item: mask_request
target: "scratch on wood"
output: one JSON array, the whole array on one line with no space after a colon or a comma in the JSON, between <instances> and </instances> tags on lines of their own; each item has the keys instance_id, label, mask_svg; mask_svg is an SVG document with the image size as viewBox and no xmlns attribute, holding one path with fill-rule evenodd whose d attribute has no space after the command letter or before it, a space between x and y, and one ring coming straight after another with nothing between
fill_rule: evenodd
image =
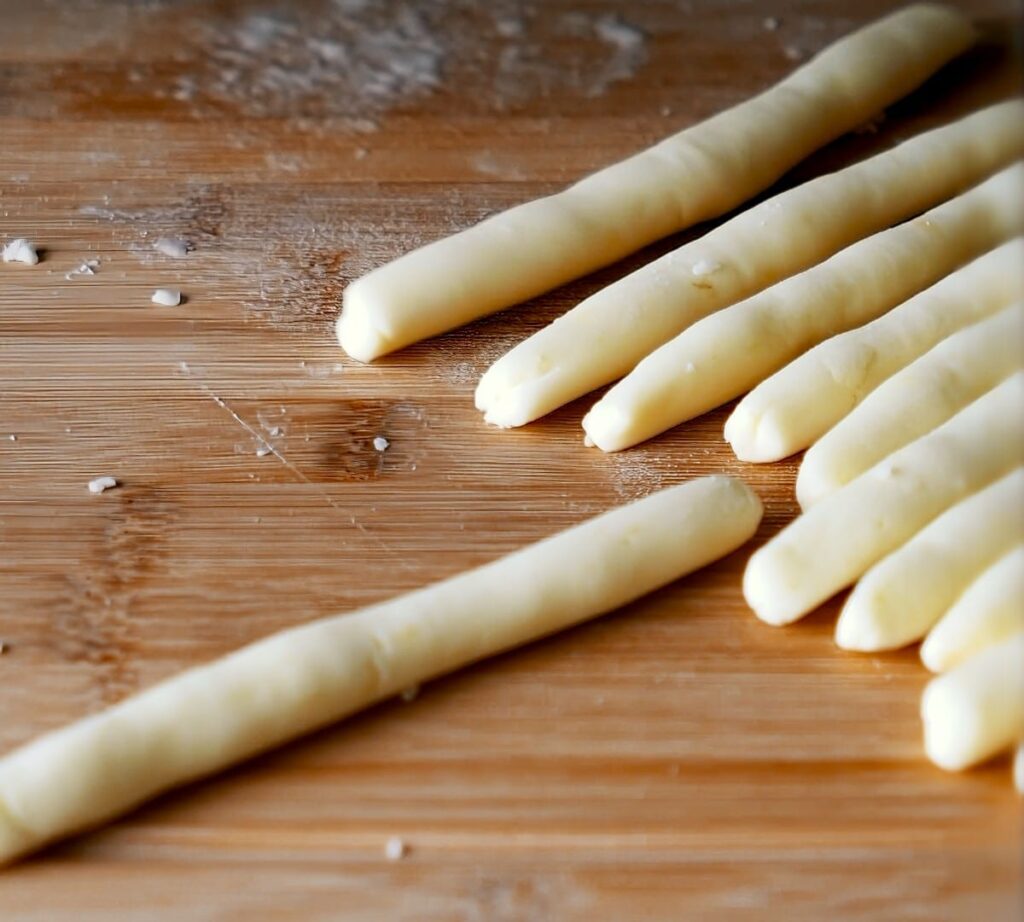
<instances>
[{"instance_id":1,"label":"scratch on wood","mask_svg":"<svg viewBox=\"0 0 1024 922\"><path fill-rule=\"evenodd\" d=\"M244 420L229 404L202 381L196 379L196 385L219 407L223 410L259 444L266 447L272 455L302 482L316 489L323 500L340 514L348 519L351 525L375 543L382 551L398 560L399 566L403 569L413 569L403 559L353 515L349 513L281 453L279 449L264 438L262 434ZM191 376L191 370L178 364L179 369Z\"/></svg>"}]
</instances>

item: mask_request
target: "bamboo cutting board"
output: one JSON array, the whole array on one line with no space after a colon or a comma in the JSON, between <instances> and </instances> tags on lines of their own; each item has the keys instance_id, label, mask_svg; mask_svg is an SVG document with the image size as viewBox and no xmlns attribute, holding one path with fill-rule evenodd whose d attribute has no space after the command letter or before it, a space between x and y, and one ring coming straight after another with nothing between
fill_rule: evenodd
<instances>
[{"instance_id":1,"label":"bamboo cutting board","mask_svg":"<svg viewBox=\"0 0 1024 922\"><path fill-rule=\"evenodd\" d=\"M726 408L622 455L605 456L581 445L583 400L515 434L484 428L470 398L477 376L503 351L591 292L682 241L680 237L529 304L365 367L338 351L331 330L344 284L370 267L509 205L547 192L762 89L818 48L893 5L870 0L842 12L830 2L458 3L33 2L0 1L0 240L27 235L46 251L39 267L0 266L0 738L3 750L277 629L378 600L483 562L655 488L718 470L742 475L767 502L760 542L793 516L794 462L756 467L735 462L720 436ZM924 762L916 707L926 677L914 650L878 656L845 655L831 644L834 603L790 630L761 626L742 603L739 577L750 548L619 613L453 676L215 779L168 796L107 828L66 843L0 874L0 915L5 919L661 920L723 918L1011 919L1021 900L1020 812L1003 761L955 778ZM845 139L802 165L786 183L841 165L967 110L1019 91L1009 40L1019 6L964 0L985 27L986 43L894 110L877 130ZM158 236L185 237L195 249L180 261L152 249ZM180 309L153 308L148 297L163 285L186 293ZM402 862L385 861L384 843L398 835L411 849ZM93 497L86 482L110 473L122 488Z\"/></svg>"}]
</instances>

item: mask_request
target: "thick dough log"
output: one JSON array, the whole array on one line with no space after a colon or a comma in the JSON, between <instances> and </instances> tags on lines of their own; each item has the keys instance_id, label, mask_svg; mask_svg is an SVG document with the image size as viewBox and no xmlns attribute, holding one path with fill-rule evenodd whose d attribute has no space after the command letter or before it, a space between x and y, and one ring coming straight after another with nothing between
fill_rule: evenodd
<instances>
[{"instance_id":1,"label":"thick dough log","mask_svg":"<svg viewBox=\"0 0 1024 922\"><path fill-rule=\"evenodd\" d=\"M919 217L855 243L824 262L703 319L646 357L593 407L582 422L589 440L604 451L625 449L741 395L818 342L872 320L980 254L1024 231L1024 164L1017 164ZM726 434L741 460L761 460L762 446L731 435L738 413L726 425Z\"/></svg>"},{"instance_id":2,"label":"thick dough log","mask_svg":"<svg viewBox=\"0 0 1024 922\"><path fill-rule=\"evenodd\" d=\"M346 290L337 335L344 350L364 362L529 298L614 261L673 232L728 211L766 187L810 153L857 126L922 83L932 73L974 43L974 30L960 12L922 3L903 9L837 42L768 91L665 140L643 152L589 176L559 194L520 205L453 236L417 249L353 282Z\"/></svg>"},{"instance_id":3,"label":"thick dough log","mask_svg":"<svg viewBox=\"0 0 1024 922\"><path fill-rule=\"evenodd\" d=\"M339 719L423 681L610 611L717 559L744 543L756 530L762 511L758 498L739 480L715 475L673 487L606 514L490 564L385 603L284 631L156 686L105 711L40 738L0 760L0 863L50 841L112 818L160 792L211 773Z\"/></svg>"},{"instance_id":4,"label":"thick dough log","mask_svg":"<svg viewBox=\"0 0 1024 922\"><path fill-rule=\"evenodd\" d=\"M926 751L930 759L941 768L951 771L962 770L1011 748L1024 738L1024 633L1019 633L1001 643L989 647L952 670L931 680L924 690L921 709Z\"/></svg>"},{"instance_id":5,"label":"thick dough log","mask_svg":"<svg viewBox=\"0 0 1024 922\"><path fill-rule=\"evenodd\" d=\"M749 447L761 443L773 446L765 455L785 457L811 445L852 410L873 388L954 332L1024 297L1024 240L1018 238L981 257L876 320L819 344L761 383L742 400L728 421L731 436Z\"/></svg>"},{"instance_id":6,"label":"thick dough log","mask_svg":"<svg viewBox=\"0 0 1024 922\"><path fill-rule=\"evenodd\" d=\"M1008 165L1024 153L1024 101L1016 100L991 107L916 137L864 161L790 189L743 212L704 235L602 289L509 351L482 376L474 397L488 422L505 427L519 426L628 373L644 357L701 318L821 261L851 243L939 204Z\"/></svg>"},{"instance_id":7,"label":"thick dough log","mask_svg":"<svg viewBox=\"0 0 1024 922\"><path fill-rule=\"evenodd\" d=\"M779 625L795 621L845 587L856 581L868 568L901 545L944 510L1015 469L1024 457L1024 373L1018 373L932 432L911 443L807 511L751 556L744 574L744 594L749 605L764 622Z\"/></svg>"},{"instance_id":8,"label":"thick dough log","mask_svg":"<svg viewBox=\"0 0 1024 922\"><path fill-rule=\"evenodd\" d=\"M956 333L879 385L869 396L806 452L798 472L795 492L804 510L837 490L904 445L935 428L1015 372L1024 369L1024 302L1020 302Z\"/></svg>"},{"instance_id":9,"label":"thick dough log","mask_svg":"<svg viewBox=\"0 0 1024 922\"><path fill-rule=\"evenodd\" d=\"M975 579L928 634L921 646L920 655L925 666L933 672L945 672L991 645L1024 630L1024 544L1020 544L998 560Z\"/></svg>"},{"instance_id":10,"label":"thick dough log","mask_svg":"<svg viewBox=\"0 0 1024 922\"><path fill-rule=\"evenodd\" d=\"M953 505L863 575L851 593L837 621L835 635L837 645L843 649L868 652L900 648L922 638L931 627L937 623L975 578L1024 538L1024 467Z\"/></svg>"}]
</instances>

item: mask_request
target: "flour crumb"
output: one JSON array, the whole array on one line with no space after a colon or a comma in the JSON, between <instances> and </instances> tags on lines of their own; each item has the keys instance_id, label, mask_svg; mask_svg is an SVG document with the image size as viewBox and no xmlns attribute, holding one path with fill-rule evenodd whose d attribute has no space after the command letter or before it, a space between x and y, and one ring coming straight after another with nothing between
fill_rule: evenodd
<instances>
[{"instance_id":1,"label":"flour crumb","mask_svg":"<svg viewBox=\"0 0 1024 922\"><path fill-rule=\"evenodd\" d=\"M255 452L257 458L262 458L267 456L272 453L272 448L264 442L258 446Z\"/></svg>"},{"instance_id":2,"label":"flour crumb","mask_svg":"<svg viewBox=\"0 0 1024 922\"><path fill-rule=\"evenodd\" d=\"M160 237L153 244L154 249L166 256L173 258L184 258L188 253L190 248L188 242L180 238Z\"/></svg>"},{"instance_id":3,"label":"flour crumb","mask_svg":"<svg viewBox=\"0 0 1024 922\"><path fill-rule=\"evenodd\" d=\"M771 32L777 31L781 25L781 20L774 16L768 16L763 19L762 23L764 30Z\"/></svg>"},{"instance_id":4,"label":"flour crumb","mask_svg":"<svg viewBox=\"0 0 1024 922\"><path fill-rule=\"evenodd\" d=\"M17 238L5 245L0 252L0 257L4 263L17 262L29 265L36 265L39 261L38 253L34 245L25 238Z\"/></svg>"},{"instance_id":5,"label":"flour crumb","mask_svg":"<svg viewBox=\"0 0 1024 922\"><path fill-rule=\"evenodd\" d=\"M387 439L381 436L378 436L373 439L373 448L379 452L384 452L389 447L390 443Z\"/></svg>"},{"instance_id":6,"label":"flour crumb","mask_svg":"<svg viewBox=\"0 0 1024 922\"><path fill-rule=\"evenodd\" d=\"M17 441L17 435L13 433L9 435L9 439L12 443Z\"/></svg>"},{"instance_id":7,"label":"flour crumb","mask_svg":"<svg viewBox=\"0 0 1024 922\"><path fill-rule=\"evenodd\" d=\"M712 259L702 258L692 265L691 271L693 275L699 277L709 275L720 270L723 266L718 262Z\"/></svg>"},{"instance_id":8,"label":"flour crumb","mask_svg":"<svg viewBox=\"0 0 1024 922\"><path fill-rule=\"evenodd\" d=\"M152 303L160 306L173 307L180 305L181 301L181 291L174 289L156 289L151 298Z\"/></svg>"},{"instance_id":9,"label":"flour crumb","mask_svg":"<svg viewBox=\"0 0 1024 922\"><path fill-rule=\"evenodd\" d=\"M391 837L387 842L384 849L387 860L393 862L401 861L408 853L408 848L404 840L398 837Z\"/></svg>"},{"instance_id":10,"label":"flour crumb","mask_svg":"<svg viewBox=\"0 0 1024 922\"><path fill-rule=\"evenodd\" d=\"M408 687L402 691L400 696L403 702L409 703L415 700L418 696L420 692L420 688L419 684Z\"/></svg>"},{"instance_id":11,"label":"flour crumb","mask_svg":"<svg viewBox=\"0 0 1024 922\"><path fill-rule=\"evenodd\" d=\"M65 274L65 279L69 281L76 277L83 276L92 276L96 275L101 263L99 259L88 259L82 262L75 268Z\"/></svg>"},{"instance_id":12,"label":"flour crumb","mask_svg":"<svg viewBox=\"0 0 1024 922\"><path fill-rule=\"evenodd\" d=\"M796 45L791 44L785 46L783 50L784 55L789 61L798 62L804 59L805 55L804 51Z\"/></svg>"},{"instance_id":13,"label":"flour crumb","mask_svg":"<svg viewBox=\"0 0 1024 922\"><path fill-rule=\"evenodd\" d=\"M117 480L111 476L102 476L91 480L88 484L88 489L91 494L100 494L109 489L115 488L119 485Z\"/></svg>"}]
</instances>

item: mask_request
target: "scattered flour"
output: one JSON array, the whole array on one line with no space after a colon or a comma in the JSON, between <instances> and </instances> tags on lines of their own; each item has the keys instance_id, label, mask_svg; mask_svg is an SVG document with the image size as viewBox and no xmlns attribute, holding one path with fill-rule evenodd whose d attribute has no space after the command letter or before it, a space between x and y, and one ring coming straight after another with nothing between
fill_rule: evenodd
<instances>
[{"instance_id":1,"label":"scattered flour","mask_svg":"<svg viewBox=\"0 0 1024 922\"><path fill-rule=\"evenodd\" d=\"M382 436L378 436L373 439L373 448L378 452L382 452L386 451L390 444L388 440Z\"/></svg>"},{"instance_id":2,"label":"scattered flour","mask_svg":"<svg viewBox=\"0 0 1024 922\"><path fill-rule=\"evenodd\" d=\"M392 837L385 843L385 855L388 861L395 862L399 861L405 857L409 851L405 841L398 837Z\"/></svg>"},{"instance_id":3,"label":"scattered flour","mask_svg":"<svg viewBox=\"0 0 1024 922\"><path fill-rule=\"evenodd\" d=\"M173 258L184 258L189 251L189 246L187 241L178 238L160 237L153 244L154 249L166 256Z\"/></svg>"},{"instance_id":4,"label":"scattered flour","mask_svg":"<svg viewBox=\"0 0 1024 922\"><path fill-rule=\"evenodd\" d=\"M181 302L181 292L176 289L157 289L153 294L151 298L152 303L160 306L171 307L179 306Z\"/></svg>"},{"instance_id":5,"label":"scattered flour","mask_svg":"<svg viewBox=\"0 0 1024 922\"><path fill-rule=\"evenodd\" d=\"M91 494L100 494L109 489L115 488L119 485L117 480L111 476L102 476L91 480L88 484L88 489Z\"/></svg>"},{"instance_id":6,"label":"scattered flour","mask_svg":"<svg viewBox=\"0 0 1024 922\"><path fill-rule=\"evenodd\" d=\"M0 257L4 263L17 262L28 265L36 265L39 261L37 250L31 242L25 238L17 238L4 245L0 251Z\"/></svg>"}]
</instances>

